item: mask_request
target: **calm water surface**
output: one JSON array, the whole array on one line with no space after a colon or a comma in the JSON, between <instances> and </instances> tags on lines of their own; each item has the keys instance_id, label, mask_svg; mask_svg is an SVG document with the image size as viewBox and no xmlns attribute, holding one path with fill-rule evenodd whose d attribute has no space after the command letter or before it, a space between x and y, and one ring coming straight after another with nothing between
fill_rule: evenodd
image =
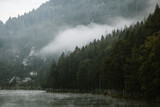
<instances>
[{"instance_id":1,"label":"calm water surface","mask_svg":"<svg viewBox=\"0 0 160 107\"><path fill-rule=\"evenodd\" d=\"M35 91L13 90L0 90L0 107L159 107L160 105L147 103L148 102L143 102L120 99L116 99L109 97L99 95L83 94L64 93L47 93L44 91Z\"/></svg>"}]
</instances>

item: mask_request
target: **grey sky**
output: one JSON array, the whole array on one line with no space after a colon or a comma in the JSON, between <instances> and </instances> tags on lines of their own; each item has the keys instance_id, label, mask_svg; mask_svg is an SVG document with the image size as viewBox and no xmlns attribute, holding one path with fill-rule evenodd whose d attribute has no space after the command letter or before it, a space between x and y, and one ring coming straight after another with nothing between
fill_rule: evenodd
<instances>
[{"instance_id":1,"label":"grey sky","mask_svg":"<svg viewBox=\"0 0 160 107\"><path fill-rule=\"evenodd\" d=\"M0 20L4 22L11 16L12 17L16 17L19 15L17 14L22 15L26 12L28 12L31 11L34 7L34 9L38 8L41 4L49 0L0 0Z\"/></svg>"}]
</instances>

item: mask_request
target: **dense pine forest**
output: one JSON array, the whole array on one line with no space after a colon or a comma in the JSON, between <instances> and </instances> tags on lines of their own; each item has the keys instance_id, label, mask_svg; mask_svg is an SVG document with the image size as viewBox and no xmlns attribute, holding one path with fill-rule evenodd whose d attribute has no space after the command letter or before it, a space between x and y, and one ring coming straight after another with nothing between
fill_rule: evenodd
<instances>
[{"instance_id":1,"label":"dense pine forest","mask_svg":"<svg viewBox=\"0 0 160 107\"><path fill-rule=\"evenodd\" d=\"M24 15L16 17L10 17L5 23L0 20L0 89L38 89L47 88L61 90L75 90L87 92L111 90L121 94L122 95L131 97L154 98L160 98L160 19L160 7L158 6L159 0L81 0L49 0L38 8L33 10L28 13L24 13ZM122 29L114 29L111 34L106 27L106 35L103 34L100 39L95 38L91 43L89 38L89 43L86 45L81 43L82 47L76 45L74 51L60 47L57 45L53 46L61 50L52 52L50 48L44 52L43 49L53 43L54 44L60 33L64 32L68 29L78 28L81 26L87 28L92 24L103 26L107 25L112 28L120 28ZM123 26L125 26L125 21L127 23L138 22L135 24L131 24L129 27L121 28ZM60 39L60 45L65 45L65 41ZM157 3L154 13L153 12L153 6ZM137 22L136 20L141 20L147 16L149 16L142 21ZM77 38L81 38L84 36L78 35ZM117 27L120 23L121 27L118 27ZM84 39L79 40L83 41Z\"/></svg>"},{"instance_id":2,"label":"dense pine forest","mask_svg":"<svg viewBox=\"0 0 160 107\"><path fill-rule=\"evenodd\" d=\"M82 26L88 29L93 23L101 26L106 25L110 27L117 27L120 23L122 27L127 23L136 21L141 20L145 17L151 12L152 13L154 9L153 9L156 3L159 3L159 0L153 0L155 1L147 0L84 0L49 0L38 8L34 9L27 13L24 13L24 15L17 15L17 17L11 17L5 22L0 21L0 89L7 88L21 87L24 88L38 88L47 87L46 83L47 79L50 74L50 68L53 57L57 63L62 52L66 53L60 57L60 60L65 59L74 60L70 63L75 63L73 70L68 70L73 72L84 71L79 74L74 74L73 77L78 79L78 77L74 75L82 75L85 70L88 72L92 71L92 80L90 88L94 89L99 87L100 75L104 72L99 72L101 64L106 57L111 57L110 55L114 45L119 37L124 37L119 35L125 35L126 31L118 30L107 36L102 37L102 41L97 39L89 45L82 48L83 49L76 48L75 52L67 56L66 52L70 53L74 48L72 50L57 46L57 44L55 47L61 50L55 51L50 53L50 51L55 49L50 49L44 52L43 53L43 49L51 43L55 43L57 38L60 36L59 33L63 32L67 29L73 28L77 28L77 26ZM85 36L78 35L74 36L81 39ZM84 54L83 58L80 54L84 49ZM60 39L60 45L64 45L62 40ZM89 42L94 40L89 38L87 34ZM94 34L90 36L93 39ZM137 26L141 26L140 22ZM129 29L128 33L132 33ZM95 68L91 67L92 64ZM87 41L87 40L83 39L83 41ZM82 43L81 45L87 45ZM74 44L73 47L77 47ZM95 50L95 53L91 52ZM55 68L59 70L59 67ZM75 84L79 84L76 81ZM104 85L100 86L104 88ZM98 37L102 36L100 34ZM84 64L86 63L89 64L89 65ZM80 85L79 85L81 87L85 87ZM133 29L132 26L130 29ZM108 31L108 28L105 29ZM84 70L80 70L84 68Z\"/></svg>"},{"instance_id":3,"label":"dense pine forest","mask_svg":"<svg viewBox=\"0 0 160 107\"><path fill-rule=\"evenodd\" d=\"M53 59L51 70L45 87L50 88L57 89L80 90L88 90L92 91L97 90L110 90L121 91L131 96L137 96L145 98L160 98L160 38L160 9L158 5L157 5L154 13L149 15L144 21L138 22L134 25L129 25L131 26L124 29L119 29L115 30L110 34L106 35L102 35L101 40L95 40L87 45L82 47L83 48L76 47L74 51L70 54L62 53L57 64Z\"/></svg>"}]
</instances>

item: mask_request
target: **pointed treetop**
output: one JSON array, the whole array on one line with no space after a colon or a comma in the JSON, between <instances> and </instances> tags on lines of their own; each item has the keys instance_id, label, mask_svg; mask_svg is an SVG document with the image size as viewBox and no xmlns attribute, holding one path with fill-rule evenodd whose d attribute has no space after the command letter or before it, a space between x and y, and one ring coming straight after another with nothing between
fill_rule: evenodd
<instances>
[{"instance_id":1,"label":"pointed treetop","mask_svg":"<svg viewBox=\"0 0 160 107\"><path fill-rule=\"evenodd\" d=\"M159 5L157 3L156 5L156 9L159 9Z\"/></svg>"},{"instance_id":2,"label":"pointed treetop","mask_svg":"<svg viewBox=\"0 0 160 107\"><path fill-rule=\"evenodd\" d=\"M80 49L77 45L75 49L75 50L79 50Z\"/></svg>"},{"instance_id":3,"label":"pointed treetop","mask_svg":"<svg viewBox=\"0 0 160 107\"><path fill-rule=\"evenodd\" d=\"M159 13L160 11L159 5L157 4L155 9L155 13Z\"/></svg>"}]
</instances>

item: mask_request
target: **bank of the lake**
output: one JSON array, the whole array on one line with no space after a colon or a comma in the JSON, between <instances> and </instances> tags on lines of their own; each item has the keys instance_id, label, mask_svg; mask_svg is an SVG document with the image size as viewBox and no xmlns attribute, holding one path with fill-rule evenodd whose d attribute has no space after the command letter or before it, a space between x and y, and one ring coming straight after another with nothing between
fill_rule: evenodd
<instances>
[{"instance_id":1,"label":"bank of the lake","mask_svg":"<svg viewBox=\"0 0 160 107\"><path fill-rule=\"evenodd\" d=\"M46 89L46 92L51 93L87 93L95 95L103 95L108 97L108 96L113 98L128 99L138 101L144 101L154 103L159 103L160 105L160 98L155 98L157 97L153 98L149 98L143 97L145 96L139 93L128 93L123 91L109 90L95 90L89 91L91 90L84 90L86 89L82 90L75 90L69 89L71 90L67 89Z\"/></svg>"},{"instance_id":2,"label":"bank of the lake","mask_svg":"<svg viewBox=\"0 0 160 107\"><path fill-rule=\"evenodd\" d=\"M114 98L130 100L141 101L153 103L157 103L160 104L160 98L146 98L141 95L139 94L141 93L127 93L123 91L109 90L98 90L100 89L92 90L87 90L83 89L85 90L67 89L53 89L49 88L33 87L2 87L4 88L0 88L0 90L16 90L14 91L19 90L34 91L42 91L42 90L48 93L71 93L80 94L84 94L88 93L86 94L98 95L102 95L106 97L110 97Z\"/></svg>"},{"instance_id":3,"label":"bank of the lake","mask_svg":"<svg viewBox=\"0 0 160 107\"><path fill-rule=\"evenodd\" d=\"M52 106L57 107L159 107L159 105L154 103L147 102L141 101L134 101L136 100L114 98L107 96L94 94L84 93L47 93L46 91L32 90L0 90L0 107L54 107Z\"/></svg>"}]
</instances>

